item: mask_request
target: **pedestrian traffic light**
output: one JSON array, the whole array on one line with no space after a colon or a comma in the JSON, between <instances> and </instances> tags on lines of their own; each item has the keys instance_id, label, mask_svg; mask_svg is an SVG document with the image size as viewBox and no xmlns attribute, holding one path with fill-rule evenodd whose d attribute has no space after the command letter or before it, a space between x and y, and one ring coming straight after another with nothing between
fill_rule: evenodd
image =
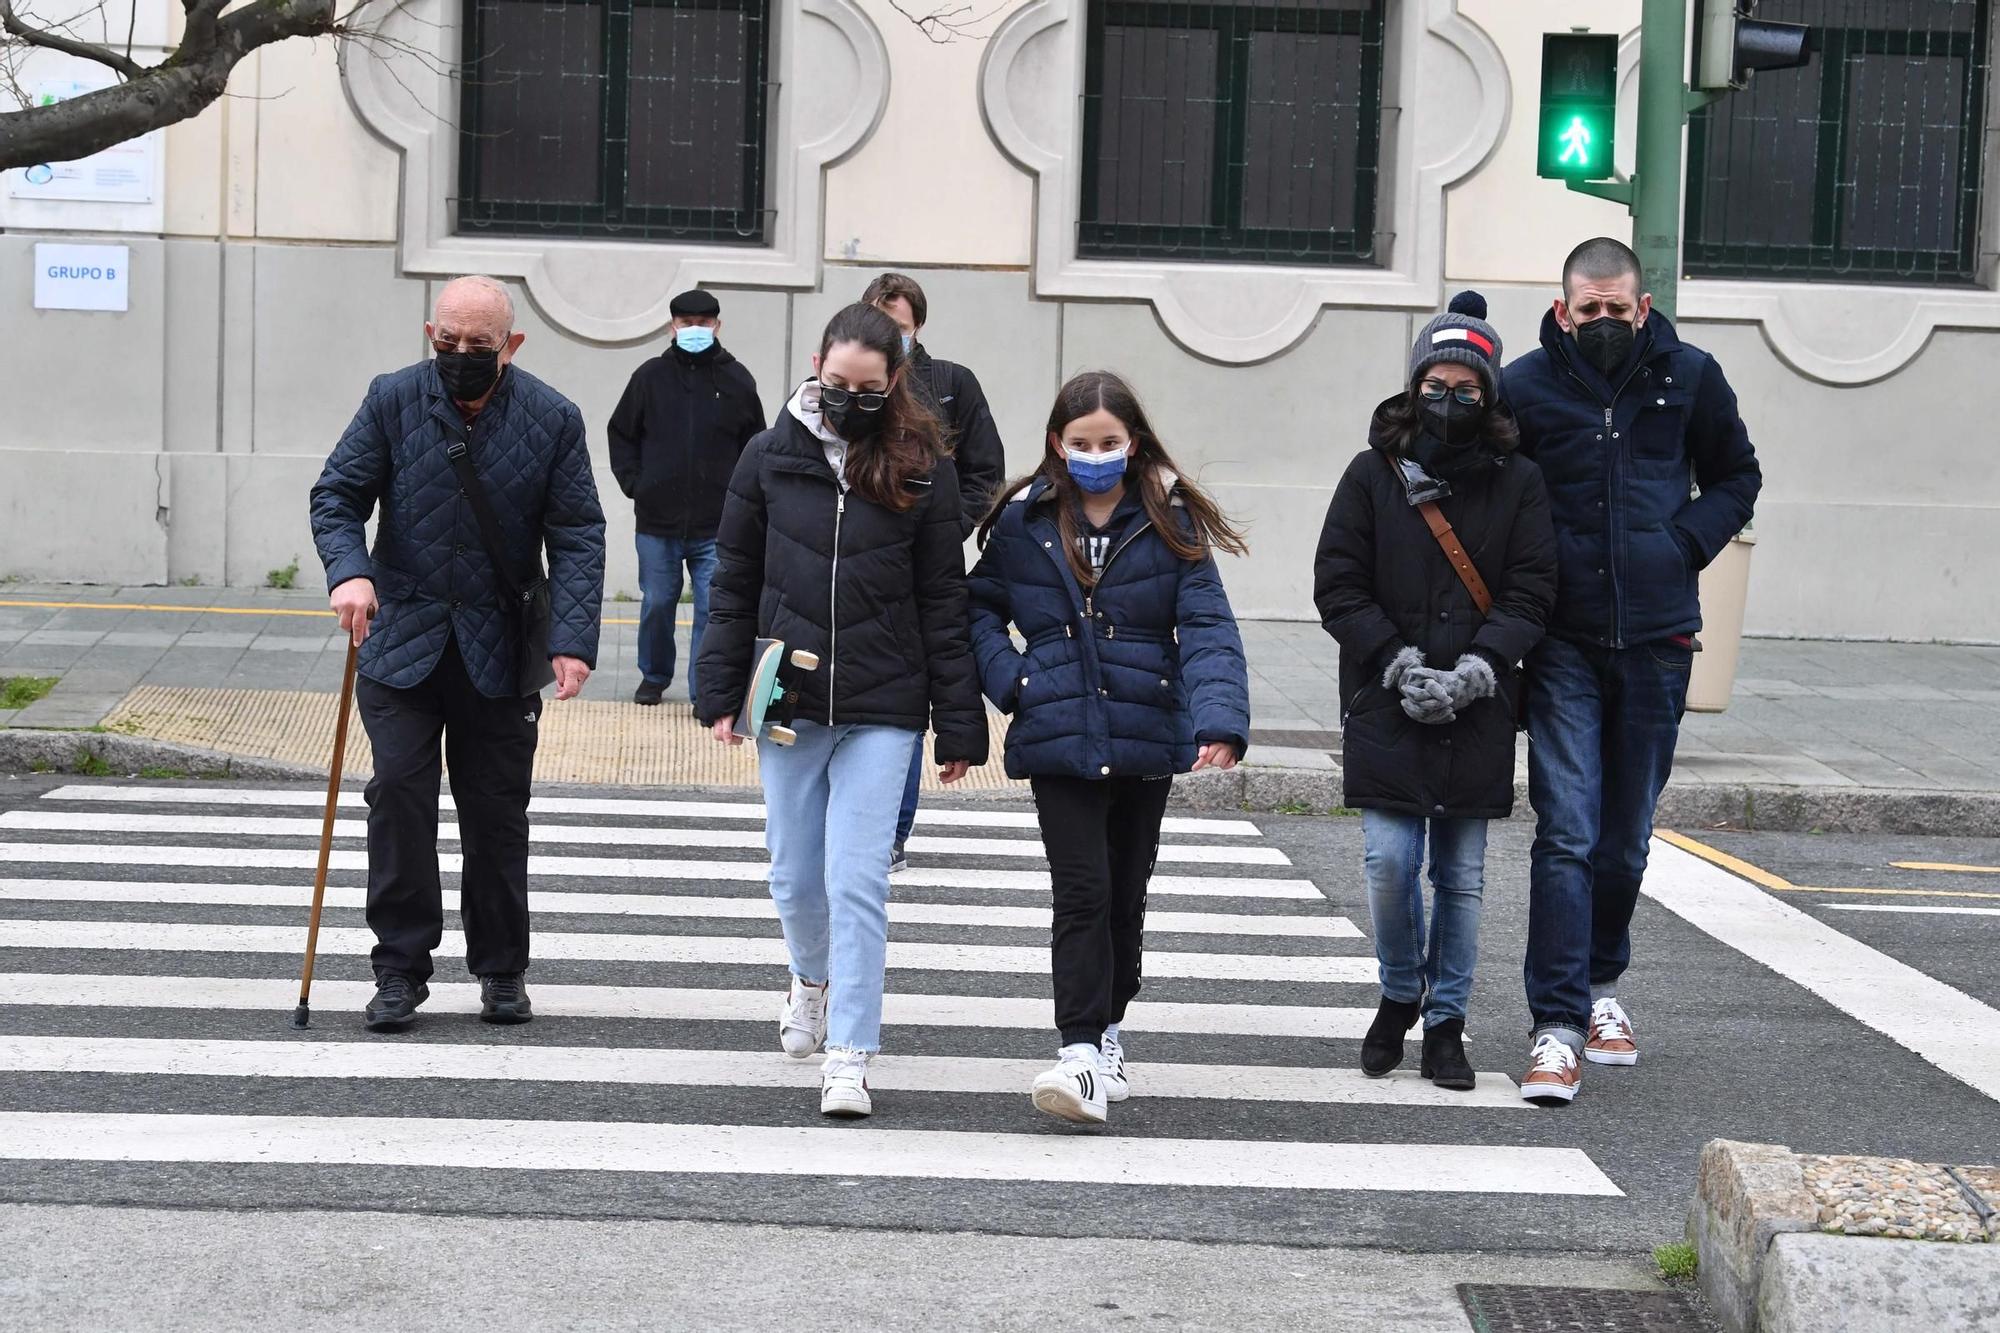
<instances>
[{"instance_id":1,"label":"pedestrian traffic light","mask_svg":"<svg viewBox=\"0 0 2000 1333\"><path fill-rule=\"evenodd\" d=\"M1694 28L1692 85L1699 90L1746 89L1753 71L1795 68L1807 64L1810 58L1809 30L1805 25L1754 20L1755 0L1703 0Z\"/></svg>"},{"instance_id":2,"label":"pedestrian traffic light","mask_svg":"<svg viewBox=\"0 0 2000 1333\"><path fill-rule=\"evenodd\" d=\"M1587 181L1611 179L1614 175L1618 37L1611 34L1544 34L1538 175L1544 178Z\"/></svg>"}]
</instances>

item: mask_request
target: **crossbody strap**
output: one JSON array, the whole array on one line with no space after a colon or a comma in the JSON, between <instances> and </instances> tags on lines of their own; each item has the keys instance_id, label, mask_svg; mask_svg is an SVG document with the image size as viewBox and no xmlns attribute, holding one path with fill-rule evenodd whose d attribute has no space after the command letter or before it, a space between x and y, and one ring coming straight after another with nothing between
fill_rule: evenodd
<instances>
[{"instance_id":1,"label":"crossbody strap","mask_svg":"<svg viewBox=\"0 0 2000 1333\"><path fill-rule=\"evenodd\" d=\"M1449 522L1435 502L1426 501L1416 506L1483 617L1490 612L1493 602L1491 594ZM1385 455L1392 470L1401 483L1402 471L1395 458Z\"/></svg>"},{"instance_id":2,"label":"crossbody strap","mask_svg":"<svg viewBox=\"0 0 2000 1333\"><path fill-rule=\"evenodd\" d=\"M468 439L462 435L454 435L447 449L447 456L473 509L482 540L497 578L510 599L516 602L526 602L533 588L524 589L510 569L497 517L492 508L487 490L475 471L470 457Z\"/></svg>"}]
</instances>

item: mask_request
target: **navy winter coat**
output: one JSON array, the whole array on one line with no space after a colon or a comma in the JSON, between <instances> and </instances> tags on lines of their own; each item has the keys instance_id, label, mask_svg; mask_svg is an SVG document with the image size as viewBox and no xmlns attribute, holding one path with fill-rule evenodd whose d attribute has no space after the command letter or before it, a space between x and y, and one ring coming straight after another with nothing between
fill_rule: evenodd
<instances>
[{"instance_id":1,"label":"navy winter coat","mask_svg":"<svg viewBox=\"0 0 2000 1333\"><path fill-rule=\"evenodd\" d=\"M359 673L392 688L411 688L427 678L453 636L478 692L494 698L516 694L516 622L493 571L470 503L463 495L446 451L463 419L444 391L432 361L375 378L359 411L333 451L309 498L312 527L329 589L357 577L372 579L380 609L359 655ZM511 364L469 430L470 454L505 536L516 580L532 578L546 546L551 600L550 656L573 656L594 667L599 638L605 553L605 523L594 484L581 416L575 405L540 380ZM380 517L372 555L364 525L379 505Z\"/></svg>"},{"instance_id":2,"label":"navy winter coat","mask_svg":"<svg viewBox=\"0 0 2000 1333\"><path fill-rule=\"evenodd\" d=\"M1619 648L1692 633L1701 627L1697 575L1750 520L1761 482L1760 469L1728 381L1711 355L1679 341L1671 321L1654 311L1640 335L1637 359L1612 385L1582 358L1550 312L1542 322L1540 347L1506 367L1503 385L1522 437L1520 452L1538 464L1547 485L1558 546L1560 589L1548 632L1569 641ZM1702 494L1690 501L1690 479Z\"/></svg>"},{"instance_id":3,"label":"navy winter coat","mask_svg":"<svg viewBox=\"0 0 2000 1333\"><path fill-rule=\"evenodd\" d=\"M1181 560L1153 531L1143 510L1136 510L1112 539L1111 555L1097 586L1086 595L1064 555L1048 480L1039 479L1005 508L971 577L973 646L986 696L1013 719L1006 741L1005 764L1008 776L1147 777L1190 771L1200 742L1227 741L1241 754L1247 747L1249 718L1246 660L1237 627L1213 559ZM1011 621L1025 641L1025 652L1017 650L1007 628Z\"/></svg>"}]
</instances>

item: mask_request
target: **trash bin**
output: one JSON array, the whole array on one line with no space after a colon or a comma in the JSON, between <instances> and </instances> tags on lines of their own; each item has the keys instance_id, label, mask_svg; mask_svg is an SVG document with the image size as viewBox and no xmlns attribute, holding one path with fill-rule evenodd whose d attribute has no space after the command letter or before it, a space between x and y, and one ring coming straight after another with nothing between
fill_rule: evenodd
<instances>
[{"instance_id":1,"label":"trash bin","mask_svg":"<svg viewBox=\"0 0 2000 1333\"><path fill-rule=\"evenodd\" d=\"M1688 711L1700 713L1721 713L1729 704L1737 669L1747 597L1752 550L1757 539L1747 531L1734 537L1700 576L1699 588L1704 627L1699 636L1703 651L1695 655L1686 704Z\"/></svg>"}]
</instances>

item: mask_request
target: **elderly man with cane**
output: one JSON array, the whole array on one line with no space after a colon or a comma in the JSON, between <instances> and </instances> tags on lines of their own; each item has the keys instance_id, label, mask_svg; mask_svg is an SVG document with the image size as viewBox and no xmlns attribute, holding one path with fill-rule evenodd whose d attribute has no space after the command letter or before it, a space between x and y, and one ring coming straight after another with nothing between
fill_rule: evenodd
<instances>
[{"instance_id":1,"label":"elderly man with cane","mask_svg":"<svg viewBox=\"0 0 2000 1333\"><path fill-rule=\"evenodd\" d=\"M525 337L513 329L513 306L503 285L487 277L464 277L444 286L426 332L436 357L377 378L311 492L311 519L334 610L358 647L358 707L373 750L376 773L367 786L369 877L365 916L378 941L371 956L377 989L363 1016L372 1031L403 1031L424 999L444 921L437 844L441 758L448 759L463 852L460 899L469 970L481 979L482 1019L495 1023L529 1022L528 807L543 685L556 684L558 701L576 697L594 666L600 627L606 531L577 407L512 362ZM372 553L364 529L372 510L380 515Z\"/></svg>"}]
</instances>

